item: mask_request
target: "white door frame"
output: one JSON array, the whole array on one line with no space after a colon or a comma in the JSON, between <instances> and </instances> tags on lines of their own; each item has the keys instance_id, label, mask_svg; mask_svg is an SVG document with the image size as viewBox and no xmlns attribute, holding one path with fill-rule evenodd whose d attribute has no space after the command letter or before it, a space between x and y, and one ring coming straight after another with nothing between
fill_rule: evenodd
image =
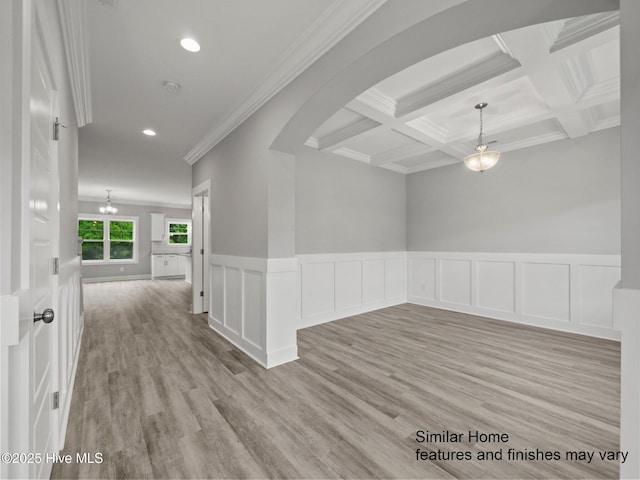
<instances>
[{"instance_id":1,"label":"white door frame","mask_svg":"<svg viewBox=\"0 0 640 480\"><path fill-rule=\"evenodd\" d=\"M192 264L192 313L197 314L209 311L209 265L210 243L210 199L211 181L210 179L202 183L192 189L192 254L191 258ZM202 297L199 292L203 292Z\"/></svg>"},{"instance_id":2,"label":"white door frame","mask_svg":"<svg viewBox=\"0 0 640 480\"><path fill-rule=\"evenodd\" d=\"M0 3L0 44L0 60L9 68L0 75L0 114L0 176L2 183L0 190L0 203L3 207L2 220L7 227L0 237L2 272L0 278L0 451L35 453L32 402L33 389L32 380L34 349L33 334L34 330L32 293L30 287L31 275L30 222L31 154L31 104L32 87L31 80L34 42L41 42L44 60L51 79L51 113L54 117L58 108L56 90L58 86L52 66L60 59L52 59L47 47L51 32L46 12L39 10L44 4L30 0L7 0ZM0 467L0 478L30 478L37 474L37 464L8 464L1 462ZM57 326L46 325L51 340L49 366L50 391L56 390L57 330ZM54 224L51 228L51 247L46 256L57 257L59 252L59 233L57 199L50 198ZM59 187L57 156L57 146L53 142L50 146L53 197L57 196ZM50 412L50 451L58 451L57 412ZM50 307L57 308L57 279L50 269ZM42 474L49 476L46 468Z\"/></svg>"}]
</instances>

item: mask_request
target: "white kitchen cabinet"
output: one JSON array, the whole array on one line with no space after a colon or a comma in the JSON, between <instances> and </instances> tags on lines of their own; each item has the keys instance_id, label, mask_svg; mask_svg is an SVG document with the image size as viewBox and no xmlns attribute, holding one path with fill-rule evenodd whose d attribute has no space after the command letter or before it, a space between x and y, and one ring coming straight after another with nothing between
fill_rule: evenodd
<instances>
[{"instance_id":1,"label":"white kitchen cabinet","mask_svg":"<svg viewBox=\"0 0 640 480\"><path fill-rule=\"evenodd\" d=\"M151 213L151 241L164 241L165 237L165 215L161 213Z\"/></svg>"},{"instance_id":2,"label":"white kitchen cabinet","mask_svg":"<svg viewBox=\"0 0 640 480\"><path fill-rule=\"evenodd\" d=\"M171 277L180 277L186 275L187 265L191 258L185 255L171 254L156 254L152 256L152 278Z\"/></svg>"}]
</instances>

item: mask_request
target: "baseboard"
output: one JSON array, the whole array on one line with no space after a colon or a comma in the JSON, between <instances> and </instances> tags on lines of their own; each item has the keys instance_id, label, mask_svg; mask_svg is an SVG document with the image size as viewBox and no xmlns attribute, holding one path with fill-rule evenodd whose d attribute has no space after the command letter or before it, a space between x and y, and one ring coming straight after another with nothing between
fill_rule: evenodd
<instances>
[{"instance_id":1,"label":"baseboard","mask_svg":"<svg viewBox=\"0 0 640 480\"><path fill-rule=\"evenodd\" d=\"M298 359L297 349L297 345L294 345L270 352L264 352L261 348L250 342L242 338L235 332L226 327L218 320L209 315L209 327L215 332L221 336L266 369L272 368Z\"/></svg>"},{"instance_id":2,"label":"baseboard","mask_svg":"<svg viewBox=\"0 0 640 480\"><path fill-rule=\"evenodd\" d=\"M140 280L146 280L151 279L151 274L144 274L140 275L132 275L118 276L96 277L82 277L82 283L96 283L114 281ZM162 277L165 278L170 278L168 277Z\"/></svg>"},{"instance_id":3,"label":"baseboard","mask_svg":"<svg viewBox=\"0 0 640 480\"><path fill-rule=\"evenodd\" d=\"M561 332L584 335L616 341L620 341L620 332L600 327L595 327L583 325L575 325L550 319L531 317L505 313L501 313L484 309L460 305L454 305L438 302L426 300L414 297L409 297L408 303L416 305L431 307L449 311L469 314L501 321L536 327L544 328Z\"/></svg>"},{"instance_id":4,"label":"baseboard","mask_svg":"<svg viewBox=\"0 0 640 480\"><path fill-rule=\"evenodd\" d=\"M265 368L267 368L267 358L264 351L255 345L243 339L235 332L226 327L218 320L211 316L209 316L209 327L215 332L220 335L233 345L239 349L259 364Z\"/></svg>"},{"instance_id":5,"label":"baseboard","mask_svg":"<svg viewBox=\"0 0 640 480\"><path fill-rule=\"evenodd\" d=\"M612 306L612 290L620 277L620 255L539 254L519 253L461 252L407 252L407 296L410 303L466 313L517 323L614 340L620 340L620 332L613 323Z\"/></svg>"},{"instance_id":6,"label":"baseboard","mask_svg":"<svg viewBox=\"0 0 640 480\"><path fill-rule=\"evenodd\" d=\"M341 319L357 315L366 313L385 308L403 304L407 302L406 298L400 297L399 298L386 301L382 301L350 308L346 308L339 311L335 311L317 315L307 318L300 318L298 321L298 329L302 329L311 327Z\"/></svg>"},{"instance_id":7,"label":"baseboard","mask_svg":"<svg viewBox=\"0 0 640 480\"><path fill-rule=\"evenodd\" d=\"M399 304L406 303L407 282L406 277L406 252L354 252L331 254L312 254L298 255L298 281L299 295L297 329L305 328L347 317Z\"/></svg>"}]
</instances>

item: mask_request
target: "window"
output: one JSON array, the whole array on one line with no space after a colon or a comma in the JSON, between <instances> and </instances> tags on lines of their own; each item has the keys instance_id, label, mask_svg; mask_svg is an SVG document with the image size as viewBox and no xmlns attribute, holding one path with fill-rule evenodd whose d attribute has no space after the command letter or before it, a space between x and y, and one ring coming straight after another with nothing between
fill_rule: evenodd
<instances>
[{"instance_id":1,"label":"window","mask_svg":"<svg viewBox=\"0 0 640 480\"><path fill-rule=\"evenodd\" d=\"M82 250L82 260L86 262L99 263L137 263L137 242L136 237L137 217L125 217L115 216L107 218L100 216L87 216L79 216L78 225L78 235L83 239Z\"/></svg>"},{"instance_id":2,"label":"window","mask_svg":"<svg viewBox=\"0 0 640 480\"><path fill-rule=\"evenodd\" d=\"M187 246L191 244L191 222L183 219L167 219L167 236L166 236L168 245L173 246Z\"/></svg>"}]
</instances>

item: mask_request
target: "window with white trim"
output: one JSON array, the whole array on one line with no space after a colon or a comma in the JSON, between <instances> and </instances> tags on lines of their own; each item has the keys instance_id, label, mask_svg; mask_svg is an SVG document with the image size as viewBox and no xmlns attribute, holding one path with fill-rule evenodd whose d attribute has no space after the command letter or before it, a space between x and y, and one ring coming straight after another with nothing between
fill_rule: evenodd
<instances>
[{"instance_id":1,"label":"window with white trim","mask_svg":"<svg viewBox=\"0 0 640 480\"><path fill-rule=\"evenodd\" d=\"M82 250L82 261L88 263L137 263L138 259L137 225L139 217L109 216L79 215L78 220L78 236L83 239Z\"/></svg>"},{"instance_id":2,"label":"window with white trim","mask_svg":"<svg viewBox=\"0 0 640 480\"><path fill-rule=\"evenodd\" d=\"M166 234L167 244L170 246L187 246L191 245L191 221L183 219L166 219Z\"/></svg>"}]
</instances>

